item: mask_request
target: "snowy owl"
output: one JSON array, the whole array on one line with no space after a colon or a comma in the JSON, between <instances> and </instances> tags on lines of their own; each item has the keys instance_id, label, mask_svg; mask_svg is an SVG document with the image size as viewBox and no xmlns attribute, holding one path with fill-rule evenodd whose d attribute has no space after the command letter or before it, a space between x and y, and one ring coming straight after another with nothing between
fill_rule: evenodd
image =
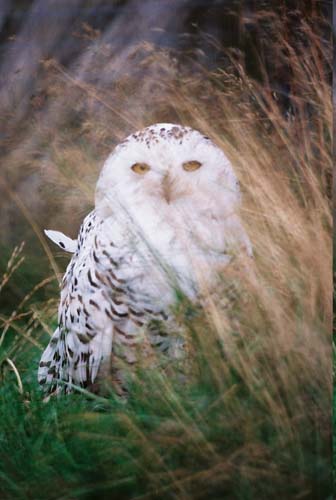
<instances>
[{"instance_id":1,"label":"snowy owl","mask_svg":"<svg viewBox=\"0 0 336 500\"><path fill-rule=\"evenodd\" d=\"M176 290L180 290L191 300L195 300L204 281L209 286L215 282L219 270L226 266L236 251L252 253L250 241L239 219L240 194L239 185L231 164L221 149L199 132L188 127L166 123L150 126L127 137L107 158L97 183L94 210L84 219L77 240L73 240L56 231L46 231L47 236L65 250L74 254L63 278L58 317L58 326L41 358L38 374L39 383L51 390L64 388L67 393L72 384L90 388L100 374L106 375L119 358L130 365L137 359L137 348L149 323L154 320L169 321L169 312L176 299ZM164 335L154 332L149 341L163 350L169 343Z\"/></svg>"}]
</instances>

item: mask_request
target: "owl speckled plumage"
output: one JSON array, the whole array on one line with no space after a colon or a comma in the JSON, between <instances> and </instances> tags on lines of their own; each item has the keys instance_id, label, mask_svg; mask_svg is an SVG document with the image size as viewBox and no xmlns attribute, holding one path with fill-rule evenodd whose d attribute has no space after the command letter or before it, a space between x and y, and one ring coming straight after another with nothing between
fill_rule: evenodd
<instances>
[{"instance_id":1,"label":"owl speckled plumage","mask_svg":"<svg viewBox=\"0 0 336 500\"><path fill-rule=\"evenodd\" d=\"M188 127L170 124L156 124L133 134L116 147L105 163L97 184L94 210L84 219L76 242L55 231L46 232L48 236L65 250L74 253L63 280L57 328L41 358L38 375L39 382L50 390L71 385L91 386L99 375L105 376L116 358L120 358L131 364L135 362L137 346L148 323L154 318L169 322L169 311L175 300L175 292L178 287L192 300L196 299L200 289L200 283L206 281L207 286L215 283L218 272L230 262L233 253L244 250L251 255L251 244L239 218L240 192L237 180L231 165L222 150L200 133ZM153 344L160 346L164 340L158 335L152 335Z\"/></svg>"}]
</instances>

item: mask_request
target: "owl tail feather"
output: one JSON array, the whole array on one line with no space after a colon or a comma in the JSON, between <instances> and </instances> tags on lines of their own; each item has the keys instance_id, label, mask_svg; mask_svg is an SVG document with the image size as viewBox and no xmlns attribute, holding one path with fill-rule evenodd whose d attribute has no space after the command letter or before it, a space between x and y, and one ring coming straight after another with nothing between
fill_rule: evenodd
<instances>
[{"instance_id":1,"label":"owl tail feather","mask_svg":"<svg viewBox=\"0 0 336 500\"><path fill-rule=\"evenodd\" d=\"M64 340L62 340L59 328L57 328L54 333L48 345L43 353L39 364L38 373L38 380L40 385L47 387L50 392L53 387L57 387L57 380L67 380L66 373L66 353Z\"/></svg>"},{"instance_id":2,"label":"owl tail feather","mask_svg":"<svg viewBox=\"0 0 336 500\"><path fill-rule=\"evenodd\" d=\"M107 364L111 355L112 343L112 337L103 342L103 335L96 335L92 341L88 344L80 342L75 334L68 332L66 339L58 327L54 333L42 355L38 370L38 378L39 384L45 388L46 392L53 393L63 392L68 393L72 391L72 384L84 387L88 387L95 382L99 370L102 364Z\"/></svg>"}]
</instances>

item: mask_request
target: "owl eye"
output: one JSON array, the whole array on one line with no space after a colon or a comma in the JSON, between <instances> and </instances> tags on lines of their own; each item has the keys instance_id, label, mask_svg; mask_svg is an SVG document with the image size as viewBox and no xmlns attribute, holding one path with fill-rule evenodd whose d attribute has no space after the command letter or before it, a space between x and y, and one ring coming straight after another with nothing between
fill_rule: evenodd
<instances>
[{"instance_id":1,"label":"owl eye","mask_svg":"<svg viewBox=\"0 0 336 500\"><path fill-rule=\"evenodd\" d=\"M188 172L194 171L199 169L202 165L203 164L197 161L187 161L189 162L184 162L182 165L183 169Z\"/></svg>"},{"instance_id":2,"label":"owl eye","mask_svg":"<svg viewBox=\"0 0 336 500\"><path fill-rule=\"evenodd\" d=\"M132 165L131 168L134 172L138 174L143 175L149 171L150 169L149 165L148 165L145 163L136 163Z\"/></svg>"}]
</instances>

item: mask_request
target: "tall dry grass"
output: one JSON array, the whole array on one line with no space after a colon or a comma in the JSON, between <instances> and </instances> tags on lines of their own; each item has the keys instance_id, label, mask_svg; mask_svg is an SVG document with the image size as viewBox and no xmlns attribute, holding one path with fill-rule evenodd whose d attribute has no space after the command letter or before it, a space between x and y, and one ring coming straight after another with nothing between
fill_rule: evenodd
<instances>
[{"instance_id":1,"label":"tall dry grass","mask_svg":"<svg viewBox=\"0 0 336 500\"><path fill-rule=\"evenodd\" d=\"M210 136L229 156L239 177L243 194L242 217L254 247L254 259L247 262L242 256L225 269L221 278L221 288L197 307L180 298L175 307L176 318L184 330L190 352L183 362L187 366L188 378L182 385L178 367L165 371L139 369L130 400L125 406L113 398L95 402L107 406L103 414L95 413L74 396L71 402L79 408L77 413L52 401L52 409L66 420L59 429L61 437L51 434L52 439L69 443L67 451L79 463L77 472L71 472L69 482L52 480L46 471L40 474L46 497L48 481L61 489L63 496L91 498L98 491L121 498L267 498L275 494L280 498L326 498L330 493L331 344L330 335L332 314L331 209L330 201L332 112L330 81L330 47L321 37L317 22L313 27L301 22L296 37L290 37L280 20L274 27L271 40L277 64L287 68L291 85L291 113L286 113L274 92L265 68L264 81L258 84L246 75L237 52L226 53L231 69L211 71L190 57L181 67L177 55L148 46L136 47L130 56L135 68L116 77L115 86L105 88L83 81L53 61L46 62L45 84L51 98L43 113L35 115L34 127L22 131L22 148L9 152L8 161L13 170L24 157L31 171L38 171L45 181L45 194L58 208L58 214L48 217L60 228L74 231L73 224L65 215L75 208L79 217L90 205L99 163L116 142L133 130L157 121L171 121L190 125ZM10 320L18 356L12 355L18 371L24 370L22 333L29 327L29 336L39 340L45 325L51 322L50 307L44 307L44 317L35 323L22 324L22 318ZM93 482L86 477L80 453L86 453L87 445L97 462L91 466L99 478ZM33 389L26 397L41 420L50 418L47 410L37 404ZM96 64L106 64L106 58L117 75L120 68L110 57L109 47L103 47ZM7 495L15 473L5 466L0 474L7 478ZM35 304L28 301L28 308L38 318ZM75 443L67 437L80 428ZM35 376L36 362L29 371ZM62 469L51 462L55 472ZM28 480L30 491L37 492Z\"/></svg>"}]
</instances>

